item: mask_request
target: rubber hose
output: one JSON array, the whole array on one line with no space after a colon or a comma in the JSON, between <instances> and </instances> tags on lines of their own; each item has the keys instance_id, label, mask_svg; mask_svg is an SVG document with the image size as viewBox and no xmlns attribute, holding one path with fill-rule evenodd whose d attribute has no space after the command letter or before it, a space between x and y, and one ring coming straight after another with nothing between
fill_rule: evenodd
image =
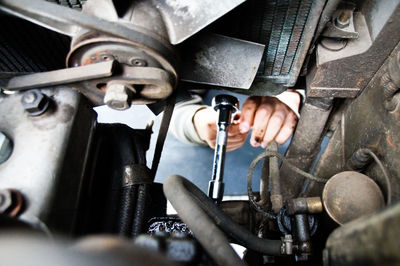
<instances>
[{"instance_id":1,"label":"rubber hose","mask_svg":"<svg viewBox=\"0 0 400 266\"><path fill-rule=\"evenodd\" d=\"M197 238L204 232L204 224L200 223L198 219L185 220L185 217L191 217L194 209L203 211L198 215L204 215L204 211L209 217L208 218L212 218L217 226L221 228L225 233L235 240L241 245L258 252L269 255L281 255L281 240L276 240L262 239L255 236L242 227L237 224L228 216L219 209L210 198L209 198L199 189L189 181L182 177L177 175L172 175L166 179L163 186L164 192L167 198L175 208L179 215L195 234ZM209 237L205 237L204 243L200 241L203 245L207 246L213 237L212 233ZM190 201L187 200L189 197Z\"/></svg>"},{"instance_id":2,"label":"rubber hose","mask_svg":"<svg viewBox=\"0 0 400 266\"><path fill-rule=\"evenodd\" d=\"M194 185L190 183L189 186L187 180L180 176L172 175L166 179L163 185L163 189L164 193L175 209L178 213L181 219L187 224L204 248L213 259L217 265L223 266L228 265L246 265L238 256L230 245L228 240L224 234L216 225L199 205L191 192L190 194L188 187L191 189Z\"/></svg>"}]
</instances>

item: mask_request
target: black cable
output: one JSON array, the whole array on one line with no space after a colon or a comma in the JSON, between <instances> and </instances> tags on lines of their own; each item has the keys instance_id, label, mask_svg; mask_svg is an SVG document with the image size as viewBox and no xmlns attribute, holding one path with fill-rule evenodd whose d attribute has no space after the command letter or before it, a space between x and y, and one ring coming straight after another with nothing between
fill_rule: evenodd
<instances>
[{"instance_id":1,"label":"black cable","mask_svg":"<svg viewBox=\"0 0 400 266\"><path fill-rule=\"evenodd\" d=\"M385 167L381 161L373 151L367 148L362 148L361 151L370 155L375 161L381 170L384 176L387 187L387 205L389 205L391 203L392 189L389 176Z\"/></svg>"},{"instance_id":2,"label":"black cable","mask_svg":"<svg viewBox=\"0 0 400 266\"><path fill-rule=\"evenodd\" d=\"M277 152L267 150L257 156L252 162L249 168L249 171L247 177L247 189L250 202L257 212L261 213L265 218L270 219L274 219L277 217L273 214L265 211L257 204L252 188L252 178L255 167L260 160L267 157L276 157L280 159L292 170L296 173L316 182L325 183L327 182L327 180L320 178L314 176L300 169L289 162L284 156Z\"/></svg>"},{"instance_id":3,"label":"black cable","mask_svg":"<svg viewBox=\"0 0 400 266\"><path fill-rule=\"evenodd\" d=\"M192 216L191 212L199 208L205 212L215 223L218 227L239 244L245 247L264 254L281 256L281 248L282 242L278 240L262 239L252 234L242 227L237 224L228 216L219 209L210 198L209 198L199 189L193 183L180 176L174 175L167 178L163 186L165 195L177 211L179 215L195 234L197 239L202 234L204 234L204 230L209 230L198 219L202 218L200 214L196 219L192 219ZM206 239L203 245L207 246L210 239ZM194 201L193 203L187 200L188 198ZM190 221L185 218L191 219Z\"/></svg>"}]
</instances>

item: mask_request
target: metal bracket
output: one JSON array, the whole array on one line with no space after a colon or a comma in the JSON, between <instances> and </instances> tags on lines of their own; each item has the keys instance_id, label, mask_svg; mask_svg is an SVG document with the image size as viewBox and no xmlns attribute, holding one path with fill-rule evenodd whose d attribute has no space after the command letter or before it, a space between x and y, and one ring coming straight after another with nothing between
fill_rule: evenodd
<instances>
[{"instance_id":1,"label":"metal bracket","mask_svg":"<svg viewBox=\"0 0 400 266\"><path fill-rule=\"evenodd\" d=\"M3 89L11 91L25 90L27 89L45 87L74 83L82 81L95 79L112 76L118 61L113 60L109 61L76 67L58 70L45 72L30 74L12 77L6 84Z\"/></svg>"}]
</instances>

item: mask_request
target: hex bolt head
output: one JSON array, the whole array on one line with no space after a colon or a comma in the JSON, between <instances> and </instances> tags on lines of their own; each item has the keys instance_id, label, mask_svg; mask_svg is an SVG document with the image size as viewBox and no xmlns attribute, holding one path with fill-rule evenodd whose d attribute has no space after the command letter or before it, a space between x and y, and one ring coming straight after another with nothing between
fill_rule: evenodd
<instances>
[{"instance_id":1,"label":"hex bolt head","mask_svg":"<svg viewBox=\"0 0 400 266\"><path fill-rule=\"evenodd\" d=\"M9 158L11 154L13 149L13 145L12 142L4 133L0 132L0 164L4 162Z\"/></svg>"},{"instance_id":2,"label":"hex bolt head","mask_svg":"<svg viewBox=\"0 0 400 266\"><path fill-rule=\"evenodd\" d=\"M22 97L21 100L22 105L25 111L27 111L30 116L38 116L46 112L49 106L50 100L46 95L42 93L38 90L34 89L35 90L30 90L25 92Z\"/></svg>"},{"instance_id":3,"label":"hex bolt head","mask_svg":"<svg viewBox=\"0 0 400 266\"><path fill-rule=\"evenodd\" d=\"M106 92L104 98L104 103L111 108L117 110L125 110L129 108L131 103L130 98L130 92L134 92L134 91L133 87L128 85L129 84L117 83L109 83L106 88Z\"/></svg>"},{"instance_id":4,"label":"hex bolt head","mask_svg":"<svg viewBox=\"0 0 400 266\"><path fill-rule=\"evenodd\" d=\"M352 10L343 10L336 19L335 21L335 25L340 28L345 28L349 26L350 24L350 20L352 16Z\"/></svg>"}]
</instances>

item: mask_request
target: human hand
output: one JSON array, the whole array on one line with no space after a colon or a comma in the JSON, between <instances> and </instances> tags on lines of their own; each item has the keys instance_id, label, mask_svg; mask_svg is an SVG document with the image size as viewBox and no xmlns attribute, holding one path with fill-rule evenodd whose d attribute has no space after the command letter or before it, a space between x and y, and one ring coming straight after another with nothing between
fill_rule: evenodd
<instances>
[{"instance_id":1,"label":"human hand","mask_svg":"<svg viewBox=\"0 0 400 266\"><path fill-rule=\"evenodd\" d=\"M214 149L216 144L217 128L217 112L214 111L212 107L206 107L196 112L193 118L193 122L196 130L200 138L207 143L210 147ZM240 148L244 143L247 137L247 133L242 134L239 129L239 120L236 118L230 126L228 132L228 137L227 142L226 151L231 151Z\"/></svg>"},{"instance_id":2,"label":"human hand","mask_svg":"<svg viewBox=\"0 0 400 266\"><path fill-rule=\"evenodd\" d=\"M240 132L243 134L247 134L252 126L253 130L250 140L250 144L254 147L261 147L266 148L269 143L274 140L279 144L284 144L292 134L297 123L298 118L291 108L292 108L298 112L300 103L300 95L294 91L286 91L279 96L282 101L274 97L262 96L254 96L247 98L242 107L240 122Z\"/></svg>"}]
</instances>

